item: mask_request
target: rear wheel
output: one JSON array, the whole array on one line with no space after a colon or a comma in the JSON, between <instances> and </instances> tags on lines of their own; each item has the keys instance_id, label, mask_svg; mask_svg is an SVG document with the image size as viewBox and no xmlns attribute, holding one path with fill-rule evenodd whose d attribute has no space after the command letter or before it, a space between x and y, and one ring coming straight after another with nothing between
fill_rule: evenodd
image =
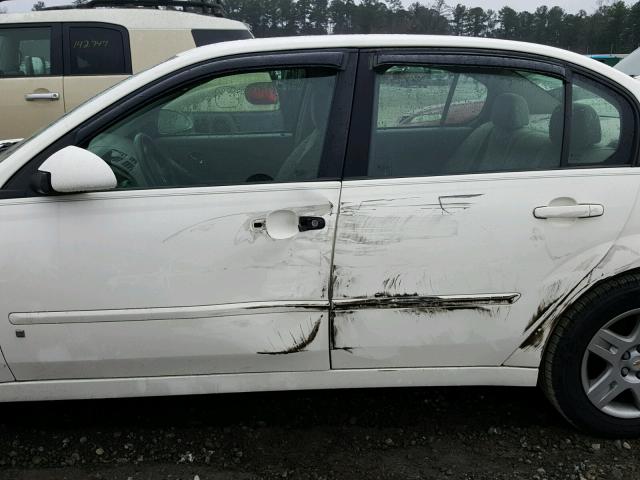
<instances>
[{"instance_id":1,"label":"rear wheel","mask_svg":"<svg viewBox=\"0 0 640 480\"><path fill-rule=\"evenodd\" d=\"M542 364L541 385L552 402L569 421L579 428L604 436L625 437L640 435L640 274L629 274L597 286L574 304L562 317L550 338Z\"/></svg>"}]
</instances>

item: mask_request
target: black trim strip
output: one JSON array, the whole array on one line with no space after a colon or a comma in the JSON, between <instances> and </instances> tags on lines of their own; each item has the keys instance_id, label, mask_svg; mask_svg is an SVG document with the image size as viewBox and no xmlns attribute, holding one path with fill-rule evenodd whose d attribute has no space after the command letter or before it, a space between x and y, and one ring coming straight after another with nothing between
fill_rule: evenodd
<instances>
[{"instance_id":1,"label":"black trim strip","mask_svg":"<svg viewBox=\"0 0 640 480\"><path fill-rule=\"evenodd\" d=\"M550 73L560 76L565 76L566 70L563 66L551 63L541 61L517 58L483 54L477 54L467 52L463 54L432 53L418 54L378 54L374 60L373 68L386 67L393 65L444 65L458 67L473 66L471 67L484 66L493 67L514 68L522 70L531 70Z\"/></svg>"}]
</instances>

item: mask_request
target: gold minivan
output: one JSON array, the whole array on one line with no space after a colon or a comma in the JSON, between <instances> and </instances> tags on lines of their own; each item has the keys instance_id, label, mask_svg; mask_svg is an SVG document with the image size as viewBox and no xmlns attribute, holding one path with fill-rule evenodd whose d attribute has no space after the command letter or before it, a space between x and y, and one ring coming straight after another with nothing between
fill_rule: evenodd
<instances>
[{"instance_id":1,"label":"gold minivan","mask_svg":"<svg viewBox=\"0 0 640 480\"><path fill-rule=\"evenodd\" d=\"M181 11L140 8L70 8L0 15L0 139L23 138L52 122L76 106L130 75L162 62L182 51L199 46L223 41L252 38L250 32L244 23L214 16Z\"/></svg>"}]
</instances>

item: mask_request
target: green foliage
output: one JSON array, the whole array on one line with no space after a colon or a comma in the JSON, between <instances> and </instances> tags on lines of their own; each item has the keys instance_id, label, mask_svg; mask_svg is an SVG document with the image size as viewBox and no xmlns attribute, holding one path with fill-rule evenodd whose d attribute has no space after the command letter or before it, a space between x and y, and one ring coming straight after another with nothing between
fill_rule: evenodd
<instances>
[{"instance_id":1,"label":"green foliage","mask_svg":"<svg viewBox=\"0 0 640 480\"><path fill-rule=\"evenodd\" d=\"M590 15L583 10L575 14L566 12L558 6L540 6L533 12L517 11L507 5L497 12L479 7L470 7L463 4L447 5L444 0L431 0L428 4L416 2L407 6L400 0L226 0L228 16L245 22L250 25L255 37L266 37L305 34L398 33L462 35L508 39L535 42L568 49L584 53L627 53L640 46L640 1L632 5L619 0L606 5L603 1L599 8Z\"/></svg>"}]
</instances>

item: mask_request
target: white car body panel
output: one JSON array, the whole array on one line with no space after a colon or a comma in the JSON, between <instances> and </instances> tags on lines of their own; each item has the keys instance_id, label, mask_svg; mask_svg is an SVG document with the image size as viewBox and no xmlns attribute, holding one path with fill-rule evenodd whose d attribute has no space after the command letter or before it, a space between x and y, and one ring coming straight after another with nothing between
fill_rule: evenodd
<instances>
[{"instance_id":1,"label":"white car body panel","mask_svg":"<svg viewBox=\"0 0 640 480\"><path fill-rule=\"evenodd\" d=\"M296 370L324 370L329 368L328 335L328 289L332 246L340 182L110 192L0 201L0 223L11 232L12 241L3 247L3 268L6 273L0 281L0 319L0 335L6 358L18 380L127 376L127 371L142 376ZM253 222L284 206L301 215L324 216L327 224L323 230L301 232L289 239L272 240L263 229L255 229ZM151 316L140 322L140 309L154 308ZM289 350L304 349L293 359L287 359ZM28 322L21 321L21 312L28 312ZM29 258L24 258L24 245L29 245ZM25 330L25 337L16 336L16 330ZM196 312L193 306L212 306ZM248 307L245 302L261 302Z\"/></svg>"},{"instance_id":2,"label":"white car body panel","mask_svg":"<svg viewBox=\"0 0 640 480\"><path fill-rule=\"evenodd\" d=\"M544 344L562 310L597 281L640 265L640 218L638 210L639 170L631 167L466 175L442 177L219 187L107 192L67 196L0 200L0 223L12 236L2 244L0 292L0 344L14 375L0 362L0 400L56 399L319 388L439 385L535 385ZM241 54L304 49L360 47L451 47L491 49L544 55L585 67L602 74L640 99L640 83L594 60L554 48L525 43L461 37L356 35L249 40L218 44L189 51L125 81L84 104L18 148L0 164L0 186L22 166L57 139L120 99L154 80L203 61ZM275 241L253 223L282 208L327 219L326 228ZM535 219L532 208L548 205L559 198L604 207L604 215L592 219ZM362 299L384 300L392 307L377 309ZM393 304L416 296L424 305ZM457 309L449 309L452 298L459 302ZM128 245L124 256L118 245Z\"/></svg>"},{"instance_id":3,"label":"white car body panel","mask_svg":"<svg viewBox=\"0 0 640 480\"><path fill-rule=\"evenodd\" d=\"M537 380L537 368L487 367L445 368L362 370L332 370L313 372L282 372L160 377L65 380L30 382L13 382L0 384L0 402L18 401L53 400L162 396L244 392L383 387L458 386L493 385L521 387L534 387Z\"/></svg>"},{"instance_id":4,"label":"white car body panel","mask_svg":"<svg viewBox=\"0 0 640 480\"><path fill-rule=\"evenodd\" d=\"M378 310L355 309L335 312L333 368L366 368L428 366L501 365L519 344L525 341L543 313L575 287L582 278L604 258L629 218L640 184L640 171L633 168L545 172L521 172L400 179L344 181L334 257L333 297L336 302L343 298L379 298ZM547 205L560 198L568 198L579 204L603 204L606 212L602 217L574 219L536 219L532 212L536 206ZM520 296L511 304L486 298L461 304L432 305L430 295L508 295L514 293ZM399 300L409 303L405 309L390 308ZM536 337L522 348L539 347Z\"/></svg>"}]
</instances>

